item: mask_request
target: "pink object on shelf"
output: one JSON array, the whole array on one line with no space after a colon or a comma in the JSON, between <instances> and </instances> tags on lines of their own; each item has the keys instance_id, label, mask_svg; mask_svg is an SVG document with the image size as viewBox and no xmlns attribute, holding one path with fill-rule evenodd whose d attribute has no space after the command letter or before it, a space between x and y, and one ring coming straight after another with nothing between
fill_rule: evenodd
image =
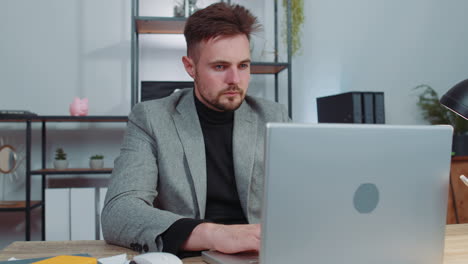
<instances>
[{"instance_id":1,"label":"pink object on shelf","mask_svg":"<svg viewBox=\"0 0 468 264\"><path fill-rule=\"evenodd\" d=\"M88 99L86 98L81 99L77 97L75 97L73 101L70 105L69 112L70 110L70 115L75 116L86 116L88 113Z\"/></svg>"}]
</instances>

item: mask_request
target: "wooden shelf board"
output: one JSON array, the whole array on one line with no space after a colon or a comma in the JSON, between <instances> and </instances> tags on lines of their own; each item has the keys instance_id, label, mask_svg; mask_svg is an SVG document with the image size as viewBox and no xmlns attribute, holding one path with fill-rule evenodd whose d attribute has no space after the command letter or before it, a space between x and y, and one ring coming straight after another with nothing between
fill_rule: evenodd
<instances>
[{"instance_id":1,"label":"wooden shelf board","mask_svg":"<svg viewBox=\"0 0 468 264\"><path fill-rule=\"evenodd\" d=\"M24 209L26 206L26 201L0 201L0 209ZM41 201L31 201L30 203L30 207L35 207L41 204Z\"/></svg>"},{"instance_id":2,"label":"wooden shelf board","mask_svg":"<svg viewBox=\"0 0 468 264\"><path fill-rule=\"evenodd\" d=\"M186 19L184 18L160 17L138 17L135 19L136 27L136 32L140 34L182 34L184 30Z\"/></svg>"},{"instance_id":3,"label":"wooden shelf board","mask_svg":"<svg viewBox=\"0 0 468 264\"><path fill-rule=\"evenodd\" d=\"M468 156L453 156L452 159L452 161L468 161Z\"/></svg>"},{"instance_id":4,"label":"wooden shelf board","mask_svg":"<svg viewBox=\"0 0 468 264\"><path fill-rule=\"evenodd\" d=\"M285 63L257 63L253 62L251 65L251 73L254 74L274 74L278 73L287 68L287 64Z\"/></svg>"},{"instance_id":5,"label":"wooden shelf board","mask_svg":"<svg viewBox=\"0 0 468 264\"><path fill-rule=\"evenodd\" d=\"M24 122L32 118L20 118L14 117L16 118L10 117L1 117L0 120L2 122Z\"/></svg>"}]
</instances>

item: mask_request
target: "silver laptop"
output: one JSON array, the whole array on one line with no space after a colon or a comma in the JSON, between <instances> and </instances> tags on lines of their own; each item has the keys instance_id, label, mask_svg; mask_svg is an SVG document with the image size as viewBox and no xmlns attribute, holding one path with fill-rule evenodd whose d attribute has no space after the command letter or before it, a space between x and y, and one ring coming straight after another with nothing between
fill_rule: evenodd
<instances>
[{"instance_id":1,"label":"silver laptop","mask_svg":"<svg viewBox=\"0 0 468 264\"><path fill-rule=\"evenodd\" d=\"M265 168L266 175L264 193L262 224L262 236L259 263L266 264L302 263L349 264L442 264L449 180L452 131L450 126L408 126L329 124L285 124L273 123L267 125ZM249 253L233 256L212 252L203 252L203 259L209 263L220 264L257 263Z\"/></svg>"}]
</instances>

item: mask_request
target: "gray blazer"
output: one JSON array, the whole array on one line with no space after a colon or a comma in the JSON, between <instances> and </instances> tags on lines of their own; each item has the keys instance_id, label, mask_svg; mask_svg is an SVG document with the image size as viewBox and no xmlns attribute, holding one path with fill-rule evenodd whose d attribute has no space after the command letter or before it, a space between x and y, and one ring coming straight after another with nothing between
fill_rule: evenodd
<instances>
[{"instance_id":1,"label":"gray blazer","mask_svg":"<svg viewBox=\"0 0 468 264\"><path fill-rule=\"evenodd\" d=\"M135 106L130 114L125 136L121 148L120 156L116 159L102 214L102 229L105 240L109 243L127 247L138 247L146 251L161 251L163 247L161 236L176 220L183 218L204 219L205 213L207 182L204 142L202 132L194 102L193 89L185 89L166 98L140 103ZM265 126L267 122L287 122L289 119L285 108L279 104L247 96L245 100L234 115L233 142L233 160L237 188L241 205L249 223L258 223L260 219L264 170L263 166Z\"/></svg>"}]
</instances>

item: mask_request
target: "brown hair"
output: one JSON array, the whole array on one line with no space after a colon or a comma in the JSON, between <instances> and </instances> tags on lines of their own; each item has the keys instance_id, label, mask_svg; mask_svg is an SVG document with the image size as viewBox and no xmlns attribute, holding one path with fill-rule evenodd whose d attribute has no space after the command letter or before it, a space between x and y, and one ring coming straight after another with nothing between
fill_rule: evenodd
<instances>
[{"instance_id":1,"label":"brown hair","mask_svg":"<svg viewBox=\"0 0 468 264\"><path fill-rule=\"evenodd\" d=\"M192 15L188 19L185 26L184 33L187 45L187 52L188 56L195 56L194 49L201 41L205 41L220 36L232 36L240 34L245 34L250 41L250 34L259 30L261 27L256 17L248 10L246 8L239 5L231 5L221 2L210 5L203 9L197 11Z\"/></svg>"}]
</instances>

